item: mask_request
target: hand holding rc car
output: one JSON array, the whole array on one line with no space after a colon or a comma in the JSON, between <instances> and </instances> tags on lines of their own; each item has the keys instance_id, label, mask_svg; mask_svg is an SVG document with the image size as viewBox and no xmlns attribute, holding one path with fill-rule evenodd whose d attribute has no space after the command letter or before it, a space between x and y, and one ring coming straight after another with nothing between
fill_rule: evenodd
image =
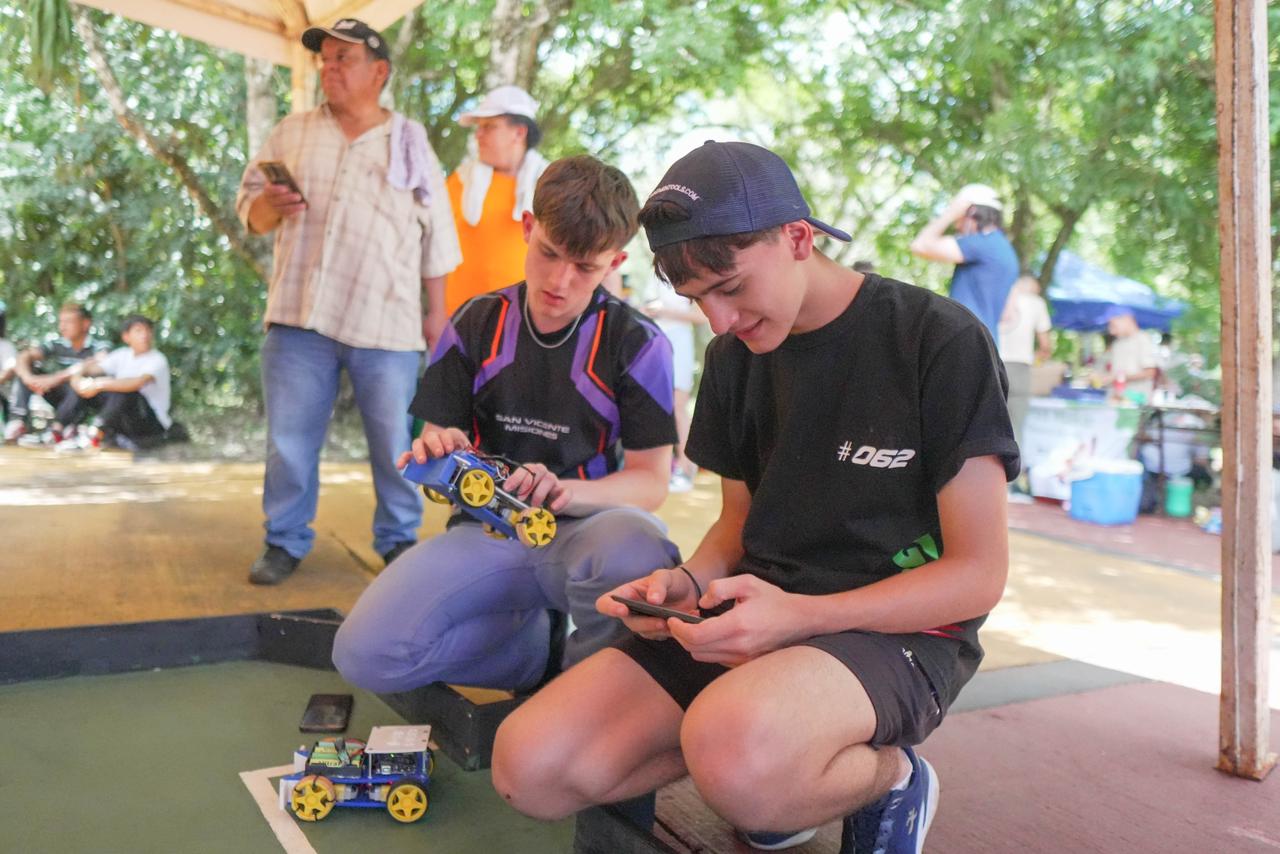
<instances>
[{"instance_id":1,"label":"hand holding rc car","mask_svg":"<svg viewBox=\"0 0 1280 854\"><path fill-rule=\"evenodd\" d=\"M414 439L411 445L411 450L402 454L397 463L397 467L402 469L410 462L424 463L431 459L442 457L457 450L470 450L472 446L467 436L457 428L441 428L427 424L419 436Z\"/></svg>"},{"instance_id":2,"label":"hand holding rc car","mask_svg":"<svg viewBox=\"0 0 1280 854\"><path fill-rule=\"evenodd\" d=\"M536 507L545 507L553 512L559 512L567 506L573 496L567 483L561 480L545 465L538 463L528 463L513 467L510 476L503 484L504 489L526 503Z\"/></svg>"},{"instance_id":3,"label":"hand holding rc car","mask_svg":"<svg viewBox=\"0 0 1280 854\"><path fill-rule=\"evenodd\" d=\"M484 524L486 532L501 538L511 538L531 547L543 547L553 541L556 531L556 520L551 510L525 499L532 496L553 494L558 481L543 468L544 476L515 477L515 470L522 466L500 457L483 455L471 450L464 436L458 430L433 430L429 428L414 444L414 450L404 457L404 477L421 485L428 498L439 503L450 503ZM524 498L507 490L507 485L513 484L524 492ZM428 451L441 450L441 455L431 456Z\"/></svg>"}]
</instances>

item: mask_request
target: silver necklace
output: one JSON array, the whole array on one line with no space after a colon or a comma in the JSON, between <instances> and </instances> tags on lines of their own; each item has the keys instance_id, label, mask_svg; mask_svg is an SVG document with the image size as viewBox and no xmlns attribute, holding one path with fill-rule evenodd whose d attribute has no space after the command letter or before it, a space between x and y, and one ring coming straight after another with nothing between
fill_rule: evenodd
<instances>
[{"instance_id":1,"label":"silver necklace","mask_svg":"<svg viewBox=\"0 0 1280 854\"><path fill-rule=\"evenodd\" d=\"M590 306L576 317L566 333L559 340L552 343L544 343L529 314L528 303L528 295L527 293L522 306L523 316L527 327L535 343L544 349L556 349L568 341L575 333L579 323Z\"/></svg>"}]
</instances>

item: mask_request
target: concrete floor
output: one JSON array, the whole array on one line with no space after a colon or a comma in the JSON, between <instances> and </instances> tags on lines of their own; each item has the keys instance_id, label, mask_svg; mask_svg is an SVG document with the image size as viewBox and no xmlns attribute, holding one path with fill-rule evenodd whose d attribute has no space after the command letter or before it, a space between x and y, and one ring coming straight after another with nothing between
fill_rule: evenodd
<instances>
[{"instance_id":1,"label":"concrete floor","mask_svg":"<svg viewBox=\"0 0 1280 854\"><path fill-rule=\"evenodd\" d=\"M5 447L0 449L0 531L5 532L1 564L6 592L0 611L0 631L310 608L348 609L382 564L371 547L372 490L367 466L352 464L323 465L315 548L292 578L278 587L261 588L246 583L247 568L261 549L261 465L134 461L127 453L63 456L52 452ZM1009 589L983 630L987 670L1069 658L1209 692L1218 691L1219 584L1210 574L1182 572L1088 543L1078 545L1012 531ZM686 554L692 550L719 507L718 481L704 473L691 493L670 496L659 513ZM447 509L428 503L420 535L426 537L442 529ZM1280 708L1280 663L1272 677L1275 705Z\"/></svg>"}]
</instances>

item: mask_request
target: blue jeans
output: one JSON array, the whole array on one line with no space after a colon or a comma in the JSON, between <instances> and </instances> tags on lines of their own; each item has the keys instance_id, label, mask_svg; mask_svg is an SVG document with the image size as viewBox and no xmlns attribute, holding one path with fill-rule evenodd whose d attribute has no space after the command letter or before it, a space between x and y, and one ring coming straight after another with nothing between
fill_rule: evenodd
<instances>
[{"instance_id":1,"label":"blue jeans","mask_svg":"<svg viewBox=\"0 0 1280 854\"><path fill-rule=\"evenodd\" d=\"M567 667L629 633L621 621L596 612L595 599L619 585L680 562L679 549L667 539L665 527L655 516L634 508L614 508L583 518L561 518L554 541L535 550L512 540L491 538L478 524L461 523L405 552L371 582L339 629L334 642L333 662L346 681L374 692L399 692L437 681L501 689L521 689L535 686L546 670L550 648L550 608L570 614L574 629L567 639L562 665Z\"/></svg>"},{"instance_id":2,"label":"blue jeans","mask_svg":"<svg viewBox=\"0 0 1280 854\"><path fill-rule=\"evenodd\" d=\"M422 514L422 496L413 484L403 478L395 464L398 456L410 448L412 423L408 408L416 388L421 355L417 352L354 348L310 330L275 325L268 330L262 350L261 367L268 422L268 446L263 499L267 543L283 548L298 559L310 552L315 535L310 526L315 517L319 491L319 459L338 392L340 371L346 369L364 425L377 503L373 523L373 548L381 555L398 542L414 542Z\"/></svg>"}]
</instances>

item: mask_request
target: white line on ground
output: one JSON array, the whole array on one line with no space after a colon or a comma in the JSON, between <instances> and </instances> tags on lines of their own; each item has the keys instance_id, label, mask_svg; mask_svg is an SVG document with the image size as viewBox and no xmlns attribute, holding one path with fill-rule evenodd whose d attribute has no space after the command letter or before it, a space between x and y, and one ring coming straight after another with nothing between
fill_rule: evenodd
<instances>
[{"instance_id":1,"label":"white line on ground","mask_svg":"<svg viewBox=\"0 0 1280 854\"><path fill-rule=\"evenodd\" d=\"M295 767L291 764L277 767L241 772L239 776L253 797L261 812L286 854L315 854L315 850L310 844L295 819L279 808L279 795L276 787L272 785L271 778L277 778L292 773Z\"/></svg>"}]
</instances>

